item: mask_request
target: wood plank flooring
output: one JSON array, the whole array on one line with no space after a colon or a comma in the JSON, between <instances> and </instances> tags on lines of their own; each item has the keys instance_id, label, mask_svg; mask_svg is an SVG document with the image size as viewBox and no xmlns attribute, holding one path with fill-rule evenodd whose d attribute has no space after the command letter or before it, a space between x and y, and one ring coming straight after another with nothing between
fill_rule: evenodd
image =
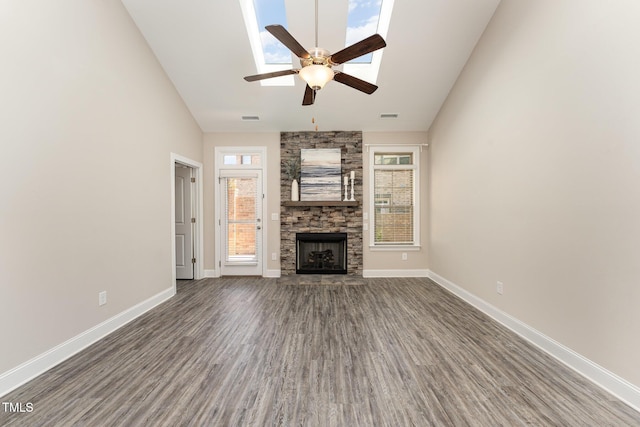
<instances>
[{"instance_id":1,"label":"wood plank flooring","mask_svg":"<svg viewBox=\"0 0 640 427\"><path fill-rule=\"evenodd\" d=\"M0 426L295 426L640 426L640 414L612 397L427 279L366 279L341 276L298 276L278 279L244 278L207 279L179 284L177 296L0 400L4 402L32 403L31 413L7 413L0 406Z\"/></svg>"}]
</instances>

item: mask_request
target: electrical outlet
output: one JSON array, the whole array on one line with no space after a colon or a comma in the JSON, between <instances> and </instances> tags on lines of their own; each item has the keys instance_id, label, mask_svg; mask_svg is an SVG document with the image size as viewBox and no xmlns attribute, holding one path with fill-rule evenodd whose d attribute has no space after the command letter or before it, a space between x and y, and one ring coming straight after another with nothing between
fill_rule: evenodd
<instances>
[{"instance_id":1,"label":"electrical outlet","mask_svg":"<svg viewBox=\"0 0 640 427\"><path fill-rule=\"evenodd\" d=\"M277 252L276 254L275 252L271 254L271 259L272 261L276 261L277 259Z\"/></svg>"},{"instance_id":2,"label":"electrical outlet","mask_svg":"<svg viewBox=\"0 0 640 427\"><path fill-rule=\"evenodd\" d=\"M105 305L107 302L107 292L105 291L101 291L103 292L99 292L99 306Z\"/></svg>"},{"instance_id":3,"label":"electrical outlet","mask_svg":"<svg viewBox=\"0 0 640 427\"><path fill-rule=\"evenodd\" d=\"M407 253L402 253L401 257L402 259L402 260L406 261L408 258Z\"/></svg>"},{"instance_id":4,"label":"electrical outlet","mask_svg":"<svg viewBox=\"0 0 640 427\"><path fill-rule=\"evenodd\" d=\"M504 290L504 286L502 282L498 281L497 280L496 289L497 293L501 295L503 294Z\"/></svg>"}]
</instances>

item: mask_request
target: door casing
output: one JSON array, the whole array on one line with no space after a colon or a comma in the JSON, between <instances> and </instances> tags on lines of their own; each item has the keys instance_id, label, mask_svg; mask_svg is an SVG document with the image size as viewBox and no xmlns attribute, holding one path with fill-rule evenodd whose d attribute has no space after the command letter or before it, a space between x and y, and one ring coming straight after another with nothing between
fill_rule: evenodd
<instances>
[{"instance_id":1,"label":"door casing","mask_svg":"<svg viewBox=\"0 0 640 427\"><path fill-rule=\"evenodd\" d=\"M171 242L170 240L172 283L174 295L176 291L176 271L175 267L176 263L175 238L175 170L176 164L186 166L192 168L192 174L195 178L195 187L193 190L193 213L196 219L195 228L193 236L194 240L193 245L194 248L193 255L196 260L194 267L194 279L196 280L204 278L203 241L203 167L202 163L193 160L175 153L170 153L170 223Z\"/></svg>"},{"instance_id":2,"label":"door casing","mask_svg":"<svg viewBox=\"0 0 640 427\"><path fill-rule=\"evenodd\" d=\"M267 172L267 148L264 146L218 146L214 148L214 160L215 168L214 177L215 181L214 190L214 198L215 202L214 215L216 235L215 242L215 272L214 277L221 277L221 271L222 253L221 230L222 210L219 202L220 198L220 169L258 169L262 171L262 210L261 214L262 222L262 242L260 250L262 269L262 274L264 277L267 264L268 221L263 220L267 217L268 196L265 190L268 181ZM233 154L256 155L260 156L260 165L237 165L227 166L223 164L223 156L226 154Z\"/></svg>"}]
</instances>

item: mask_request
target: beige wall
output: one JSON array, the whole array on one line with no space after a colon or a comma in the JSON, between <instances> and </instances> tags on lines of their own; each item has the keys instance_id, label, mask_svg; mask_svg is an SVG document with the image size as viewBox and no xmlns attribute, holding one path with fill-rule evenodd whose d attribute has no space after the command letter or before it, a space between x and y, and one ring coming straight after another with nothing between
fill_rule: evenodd
<instances>
[{"instance_id":1,"label":"beige wall","mask_svg":"<svg viewBox=\"0 0 640 427\"><path fill-rule=\"evenodd\" d=\"M0 323L3 327L0 374L101 323L107 319L171 287L170 183L170 152L200 161L202 157L202 134L119 0L90 1L80 0L23 0L2 2L0 17L0 50L3 64L0 68L0 140L3 161L0 172ZM108 304L98 307L98 291L108 291Z\"/></svg>"},{"instance_id":2,"label":"beige wall","mask_svg":"<svg viewBox=\"0 0 640 427\"><path fill-rule=\"evenodd\" d=\"M215 215L214 187L215 183L215 147L240 147L244 146L267 147L266 179L264 183L267 203L266 209L267 217L263 219L266 226L267 252L265 270L272 270L274 275L280 268L279 254L280 250L280 222L271 220L271 213L280 214L280 132L258 133L247 133L205 133L204 138L204 155L203 159L204 185L204 253L205 259L204 268L210 272L217 269L215 262L215 249L216 229L214 221ZM278 259L274 261L270 259L273 252L278 253Z\"/></svg>"},{"instance_id":3,"label":"beige wall","mask_svg":"<svg viewBox=\"0 0 640 427\"><path fill-rule=\"evenodd\" d=\"M397 275L403 275L410 271L414 274L425 275L428 268L428 172L427 167L429 153L427 147L423 147L420 157L421 163L420 168L420 238L422 247L417 251L387 251L371 250L369 231L363 231L364 261L365 275L386 275L395 270ZM370 184L372 180L369 174L369 154L367 150L367 145L418 145L427 143L427 132L363 132L363 208L363 212L367 213L370 221L372 217L369 206L370 200ZM401 254L407 252L407 260L402 260Z\"/></svg>"},{"instance_id":4,"label":"beige wall","mask_svg":"<svg viewBox=\"0 0 640 427\"><path fill-rule=\"evenodd\" d=\"M430 153L431 213L430 266L431 270L632 383L640 386L640 341L637 334L640 323L640 131L640 25L640 2L629 0L606 2L598 0L503 0L432 128ZM496 294L496 281L504 282L504 295Z\"/></svg>"}]
</instances>

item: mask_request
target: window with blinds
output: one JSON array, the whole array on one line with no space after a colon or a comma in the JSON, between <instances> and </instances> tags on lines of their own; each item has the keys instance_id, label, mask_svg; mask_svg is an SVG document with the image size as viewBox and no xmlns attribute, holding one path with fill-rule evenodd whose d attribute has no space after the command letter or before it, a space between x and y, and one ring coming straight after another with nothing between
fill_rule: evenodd
<instances>
[{"instance_id":1,"label":"window with blinds","mask_svg":"<svg viewBox=\"0 0 640 427\"><path fill-rule=\"evenodd\" d=\"M417 164L417 150L390 152L376 150L371 157L371 164L373 181L372 238L374 246L416 245L417 226L416 221L416 186Z\"/></svg>"}]
</instances>

